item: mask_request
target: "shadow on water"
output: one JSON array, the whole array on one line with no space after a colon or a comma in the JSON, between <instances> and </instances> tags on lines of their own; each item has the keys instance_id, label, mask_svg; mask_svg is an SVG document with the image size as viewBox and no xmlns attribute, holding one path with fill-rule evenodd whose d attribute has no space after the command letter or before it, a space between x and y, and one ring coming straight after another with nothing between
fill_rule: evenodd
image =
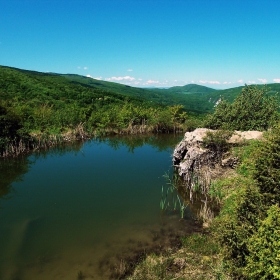
<instances>
[{"instance_id":1,"label":"shadow on water","mask_svg":"<svg viewBox=\"0 0 280 280\"><path fill-rule=\"evenodd\" d=\"M30 155L21 155L17 157L0 158L0 199L6 199L11 198L7 195L13 191L12 183L19 182L24 180L24 174L28 173L30 167L35 163L37 158L44 158L47 156L53 155L57 156L59 155L63 155L70 152L75 153L79 152L83 144L84 143L78 142L74 142L76 143L60 145L48 149L44 149L39 151L35 151L32 155L32 160Z\"/></svg>"},{"instance_id":2,"label":"shadow on water","mask_svg":"<svg viewBox=\"0 0 280 280\"><path fill-rule=\"evenodd\" d=\"M13 191L12 185L10 185L14 182L21 181L23 180L23 175L28 172L29 166L30 166L30 162L27 157L21 156L22 157L14 158L10 158L0 159L0 199L4 199L3 198L7 199L9 198L8 194Z\"/></svg>"}]
</instances>

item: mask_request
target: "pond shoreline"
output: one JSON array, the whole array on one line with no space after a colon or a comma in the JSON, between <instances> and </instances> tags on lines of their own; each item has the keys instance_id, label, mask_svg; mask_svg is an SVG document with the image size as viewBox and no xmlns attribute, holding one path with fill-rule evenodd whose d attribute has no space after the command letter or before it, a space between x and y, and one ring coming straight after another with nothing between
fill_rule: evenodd
<instances>
[{"instance_id":1,"label":"pond shoreline","mask_svg":"<svg viewBox=\"0 0 280 280\"><path fill-rule=\"evenodd\" d=\"M110 273L110 279L126 279L132 275L139 264L141 264L147 258L151 255L163 256L168 256L175 253L181 249L183 245L182 243L182 239L195 233L200 233L204 230L201 225L197 220L193 220L190 228L190 221L188 221L188 228L187 226L179 232L173 229L167 225L163 226L160 230L151 232L153 236L151 244L143 244L139 242L134 243L136 245L121 253L117 255L115 261L106 264L102 269L109 269ZM178 212L178 220L180 215ZM131 240L132 244L133 244L133 240ZM184 223L183 219L181 222Z\"/></svg>"},{"instance_id":2,"label":"pond shoreline","mask_svg":"<svg viewBox=\"0 0 280 280\"><path fill-rule=\"evenodd\" d=\"M110 129L108 128L96 130L92 132L87 132L84 128L83 124L79 124L75 129L69 130L63 133L54 134L39 132L33 132L27 137L23 139L15 140L10 139L10 141L6 144L5 148L0 151L0 158L16 157L22 154L27 154L31 153L35 151L46 149L62 144L67 143L71 143L79 141L85 141L96 138L101 137L105 137L118 135L122 136L129 135L146 135L169 134L171 133L176 134L183 134L183 128L169 129L158 129L157 127L145 125L138 125L130 126L124 129Z\"/></svg>"},{"instance_id":3,"label":"pond shoreline","mask_svg":"<svg viewBox=\"0 0 280 280\"><path fill-rule=\"evenodd\" d=\"M189 220L186 213L185 219L180 222L180 212L167 211L162 213L159 206L161 195L161 186L167 183L163 175L171 169L171 155L175 145L181 140L181 135L151 134L149 135L138 135L103 137L75 144L56 146L51 149L35 152L28 156L1 160L1 173L7 177L2 177L0 183L4 186L11 185L3 195L8 195L10 199L1 199L0 217L2 221L0 231L6 242L0 243L3 261L3 273L12 273L21 279L38 279L37 274L41 273L41 279L56 279L55 271L59 271L60 275L64 275L64 279L70 279L84 276L88 279L110 279L110 274L121 274L121 270L126 266L124 275L131 274L135 266L149 253L165 254L179 248L181 238L189 231L197 231L197 226L187 226L195 222ZM8 263L6 257L14 243L19 244L14 251L21 256L18 262L12 258ZM11 231L16 232L23 226L24 231L17 236L12 236Z\"/></svg>"}]
</instances>

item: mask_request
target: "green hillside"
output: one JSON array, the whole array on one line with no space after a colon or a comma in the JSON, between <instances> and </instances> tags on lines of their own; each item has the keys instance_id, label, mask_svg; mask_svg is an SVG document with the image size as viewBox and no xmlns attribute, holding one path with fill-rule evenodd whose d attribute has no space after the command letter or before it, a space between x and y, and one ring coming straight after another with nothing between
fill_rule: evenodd
<instances>
[{"instance_id":1,"label":"green hillside","mask_svg":"<svg viewBox=\"0 0 280 280\"><path fill-rule=\"evenodd\" d=\"M111 82L102 81L82 76L70 74L60 75L65 77L72 83L95 88L101 89L105 89L110 91L128 96L138 97L150 101L167 106L182 104L187 111L192 113L199 114L207 112L210 112L213 106L208 102L204 101L208 99L202 98L201 100L201 95L215 91L214 89L209 88L202 86L193 84L180 87L174 87L167 89L156 89L138 88L120 84ZM197 94L192 96L185 96L185 94L193 94Z\"/></svg>"},{"instance_id":2,"label":"green hillside","mask_svg":"<svg viewBox=\"0 0 280 280\"><path fill-rule=\"evenodd\" d=\"M100 82L92 79L74 75L62 75L54 73L44 73L23 70L7 67L0 67L0 156L12 155L37 148L46 147L61 142L83 139L104 133L131 134L153 132L181 131L187 116L181 105L167 106L157 98L153 98L160 93L149 96L148 91L107 82ZM141 96L140 92L145 92L145 97ZM121 90L127 87L127 91Z\"/></svg>"},{"instance_id":3,"label":"green hillside","mask_svg":"<svg viewBox=\"0 0 280 280\"><path fill-rule=\"evenodd\" d=\"M40 103L45 102L53 103L52 99L59 103L66 100L75 100L78 102L91 102L94 94L96 99L101 98L106 93L108 99L123 100L127 98L143 102L145 101L154 104L160 104L166 106L182 104L185 110L192 114L203 114L212 112L217 101L222 97L232 102L242 90L243 86L222 90L217 90L203 86L194 84L172 87L168 89L150 89L138 88L111 82L103 81L74 74L41 73L41 72L23 70L14 68L0 66L0 90L2 93L1 98L8 98L17 96L19 92L22 100L24 95L29 101L34 103L36 100ZM272 93L280 92L280 84L277 83L268 85Z\"/></svg>"},{"instance_id":4,"label":"green hillside","mask_svg":"<svg viewBox=\"0 0 280 280\"><path fill-rule=\"evenodd\" d=\"M96 88L110 91L111 92L118 93L124 95L138 97L142 98L157 99L158 94L152 91L147 90L149 89L137 88L121 84L99 80L88 77L78 75L74 74L60 74L61 77L65 77L71 84L75 84L92 88Z\"/></svg>"},{"instance_id":5,"label":"green hillside","mask_svg":"<svg viewBox=\"0 0 280 280\"><path fill-rule=\"evenodd\" d=\"M210 112L213 106L210 102L205 102L205 98L201 98L200 94L186 96L185 94L172 92L172 88L168 91L163 90L137 88L115 83L98 80L78 75L68 74L46 73L25 70L8 67L0 66L0 90L2 93L1 98L7 99L18 96L22 100L25 98L30 102L36 103L36 99L40 103L47 102L52 105L55 99L56 106L60 103L71 100L75 100L81 103L86 102L90 102L92 93L96 99L101 98L106 92L107 98L109 94L114 99L123 99L127 98L144 102L145 101L154 104L160 104L164 106L169 106L182 104L185 110L198 114ZM192 85L192 93L198 92L194 88ZM196 86L198 87L200 91L200 86Z\"/></svg>"},{"instance_id":6,"label":"green hillside","mask_svg":"<svg viewBox=\"0 0 280 280\"><path fill-rule=\"evenodd\" d=\"M205 94L213 92L217 91L216 90L208 87L195 84L187 84L189 85L181 86L175 86L168 89L159 89L162 93L166 93L175 94L173 93L182 94L189 94L198 93Z\"/></svg>"},{"instance_id":7,"label":"green hillside","mask_svg":"<svg viewBox=\"0 0 280 280\"><path fill-rule=\"evenodd\" d=\"M39 72L22 70L8 67L0 67L0 91L2 99L8 99L17 97L18 99L33 103L43 103L48 102L48 104L55 104L57 107L60 104L68 103L72 101L76 101L82 104L85 103L92 103L92 99L99 100L105 96L115 101L127 99L127 96L119 94L115 91L111 91L110 87L102 86L87 86L86 84L80 83L70 80L62 75L54 73L43 73ZM137 98L137 95L130 94L130 99L141 101L144 100Z\"/></svg>"},{"instance_id":8,"label":"green hillside","mask_svg":"<svg viewBox=\"0 0 280 280\"><path fill-rule=\"evenodd\" d=\"M205 94L195 94L197 99L200 104L203 104L204 108L208 111L206 112L212 112L215 107L215 106L219 100L224 99L230 102L231 103L235 100L238 95L240 95L245 86L242 86L238 87L221 90L216 90L204 95ZM260 89L265 87L269 90L268 94L273 95L277 94L275 93L280 93L280 84L278 83L272 83L274 84L262 85L255 85ZM278 98L280 102L280 95L278 95Z\"/></svg>"}]
</instances>

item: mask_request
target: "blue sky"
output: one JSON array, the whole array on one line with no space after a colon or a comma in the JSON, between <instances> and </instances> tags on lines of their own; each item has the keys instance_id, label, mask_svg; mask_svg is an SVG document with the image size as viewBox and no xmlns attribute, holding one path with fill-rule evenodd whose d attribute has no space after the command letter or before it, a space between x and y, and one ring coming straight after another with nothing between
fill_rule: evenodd
<instances>
[{"instance_id":1,"label":"blue sky","mask_svg":"<svg viewBox=\"0 0 280 280\"><path fill-rule=\"evenodd\" d=\"M280 82L280 0L132 0L0 0L0 65L45 72L73 73L104 80L127 84L132 86L143 87L149 86L166 87L195 83L215 88L228 88L246 84Z\"/></svg>"}]
</instances>

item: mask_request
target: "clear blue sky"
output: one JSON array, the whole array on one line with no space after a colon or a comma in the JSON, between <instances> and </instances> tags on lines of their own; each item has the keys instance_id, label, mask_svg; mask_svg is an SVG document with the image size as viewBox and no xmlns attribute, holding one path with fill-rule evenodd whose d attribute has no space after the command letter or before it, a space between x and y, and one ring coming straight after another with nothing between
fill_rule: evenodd
<instances>
[{"instance_id":1,"label":"clear blue sky","mask_svg":"<svg viewBox=\"0 0 280 280\"><path fill-rule=\"evenodd\" d=\"M280 82L280 0L127 0L0 0L0 64L20 68L45 72L73 73L109 81L113 81L139 87L148 86L166 87L196 83L215 88L225 88L254 83L267 83Z\"/></svg>"}]
</instances>

